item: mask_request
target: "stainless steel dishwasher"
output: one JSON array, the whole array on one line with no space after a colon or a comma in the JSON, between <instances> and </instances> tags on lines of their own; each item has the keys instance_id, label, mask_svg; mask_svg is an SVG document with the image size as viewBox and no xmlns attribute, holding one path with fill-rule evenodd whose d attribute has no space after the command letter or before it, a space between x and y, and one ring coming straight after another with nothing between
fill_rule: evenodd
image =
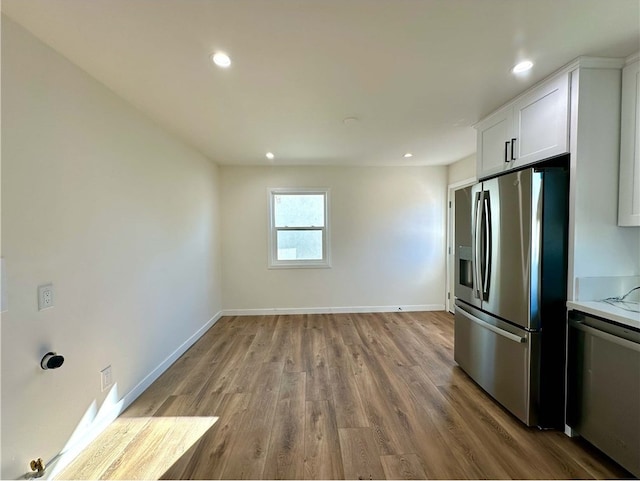
<instances>
[{"instance_id":1,"label":"stainless steel dishwasher","mask_svg":"<svg viewBox=\"0 0 640 481\"><path fill-rule=\"evenodd\" d=\"M569 314L567 397L566 423L575 431L636 476L640 477L640 331L571 310Z\"/></svg>"}]
</instances>

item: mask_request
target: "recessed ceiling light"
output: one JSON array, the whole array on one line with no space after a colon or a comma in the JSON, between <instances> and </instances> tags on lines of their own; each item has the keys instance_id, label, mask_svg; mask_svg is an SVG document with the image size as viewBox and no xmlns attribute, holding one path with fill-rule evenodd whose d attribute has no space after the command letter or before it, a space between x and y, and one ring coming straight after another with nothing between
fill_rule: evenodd
<instances>
[{"instance_id":1,"label":"recessed ceiling light","mask_svg":"<svg viewBox=\"0 0 640 481\"><path fill-rule=\"evenodd\" d=\"M406 153L402 156L405 158L409 158L413 157L413 154L409 152Z\"/></svg>"},{"instance_id":2,"label":"recessed ceiling light","mask_svg":"<svg viewBox=\"0 0 640 481\"><path fill-rule=\"evenodd\" d=\"M272 152L267 152L266 154L266 158L270 159L268 160L273 160L275 156Z\"/></svg>"},{"instance_id":3,"label":"recessed ceiling light","mask_svg":"<svg viewBox=\"0 0 640 481\"><path fill-rule=\"evenodd\" d=\"M360 120L356 117L347 117L343 119L343 123L346 125L351 125L355 124Z\"/></svg>"},{"instance_id":4,"label":"recessed ceiling light","mask_svg":"<svg viewBox=\"0 0 640 481\"><path fill-rule=\"evenodd\" d=\"M533 64L534 63L529 60L525 60L517 64L512 68L512 72L515 74L522 73L532 68Z\"/></svg>"},{"instance_id":5,"label":"recessed ceiling light","mask_svg":"<svg viewBox=\"0 0 640 481\"><path fill-rule=\"evenodd\" d=\"M229 56L223 52L216 52L211 57L213 62L218 66L224 68L228 68L231 64L231 60Z\"/></svg>"}]
</instances>

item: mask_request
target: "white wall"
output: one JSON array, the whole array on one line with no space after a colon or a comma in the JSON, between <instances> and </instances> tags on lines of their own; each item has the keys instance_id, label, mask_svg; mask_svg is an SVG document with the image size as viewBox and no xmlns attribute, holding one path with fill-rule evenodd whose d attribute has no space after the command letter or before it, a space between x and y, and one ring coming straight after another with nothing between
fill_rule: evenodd
<instances>
[{"instance_id":1,"label":"white wall","mask_svg":"<svg viewBox=\"0 0 640 481\"><path fill-rule=\"evenodd\" d=\"M359 308L376 309L443 309L445 292L445 211L447 172L446 167L384 167L234 167L222 166L221 171L222 240L223 248L223 299L225 312L274 309L288 309L351 310ZM331 245L332 265L330 269L267 269L268 187L329 187L331 191Z\"/></svg>"},{"instance_id":2,"label":"white wall","mask_svg":"<svg viewBox=\"0 0 640 481\"><path fill-rule=\"evenodd\" d=\"M60 452L87 410L101 405L107 393L100 390L99 371L111 363L117 390L116 400L129 393L162 362L221 311L221 282L219 261L218 170L213 163L172 137L93 79L6 18L2 17L2 254L7 264L8 310L2 315L2 479L15 478L28 470L28 461L39 456L47 461ZM36 295L37 285L53 282L55 307L38 312ZM66 356L65 364L57 371L42 371L38 361L50 349Z\"/></svg>"},{"instance_id":3,"label":"white wall","mask_svg":"<svg viewBox=\"0 0 640 481\"><path fill-rule=\"evenodd\" d=\"M452 164L448 165L447 169L448 173L448 185L452 185L476 177L476 153L459 160Z\"/></svg>"},{"instance_id":4,"label":"white wall","mask_svg":"<svg viewBox=\"0 0 640 481\"><path fill-rule=\"evenodd\" d=\"M578 93L577 110L574 114L572 136L572 184L573 190L571 195L573 235L571 240L569 274L569 300L575 299L575 278L588 277L631 276L640 274L640 227L617 227L620 130L620 104L621 72L617 69L596 69L582 68L579 73L579 81L574 72L572 89L574 97Z\"/></svg>"}]
</instances>

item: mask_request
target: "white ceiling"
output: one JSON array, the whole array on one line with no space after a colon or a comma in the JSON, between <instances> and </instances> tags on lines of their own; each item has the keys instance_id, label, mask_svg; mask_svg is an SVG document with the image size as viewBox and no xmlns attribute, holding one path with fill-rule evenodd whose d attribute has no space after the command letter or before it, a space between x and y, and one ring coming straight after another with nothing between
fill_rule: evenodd
<instances>
[{"instance_id":1,"label":"white ceiling","mask_svg":"<svg viewBox=\"0 0 640 481\"><path fill-rule=\"evenodd\" d=\"M640 0L3 0L1 11L218 164L277 165L283 164L378 165L434 165L450 163L475 152L475 133L472 124L532 84L580 55L625 57L640 49ZM526 78L515 78L509 70L521 58L531 58L536 66ZM225 50L234 63L225 71L210 63L211 52ZM275 152L275 161L265 159L266 151ZM357 117L360 121L344 124L345 117ZM412 160L402 158L407 151L414 153Z\"/></svg>"}]
</instances>

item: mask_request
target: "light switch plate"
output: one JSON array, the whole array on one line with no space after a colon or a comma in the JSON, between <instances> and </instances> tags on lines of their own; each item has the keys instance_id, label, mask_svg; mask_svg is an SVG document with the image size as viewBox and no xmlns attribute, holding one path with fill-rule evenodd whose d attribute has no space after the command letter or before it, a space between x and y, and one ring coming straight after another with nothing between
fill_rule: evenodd
<instances>
[{"instance_id":1,"label":"light switch plate","mask_svg":"<svg viewBox=\"0 0 640 481\"><path fill-rule=\"evenodd\" d=\"M53 285L51 283L39 286L38 287L38 310L43 310L54 306Z\"/></svg>"}]
</instances>

